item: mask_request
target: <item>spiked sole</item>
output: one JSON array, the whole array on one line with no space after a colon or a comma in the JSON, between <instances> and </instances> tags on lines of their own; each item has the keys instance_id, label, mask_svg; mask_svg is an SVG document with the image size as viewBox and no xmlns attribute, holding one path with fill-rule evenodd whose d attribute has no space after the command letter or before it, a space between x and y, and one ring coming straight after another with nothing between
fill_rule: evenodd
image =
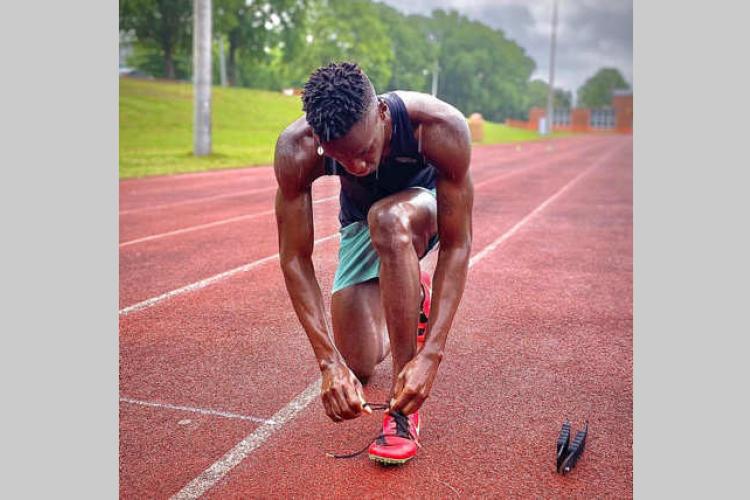
<instances>
[{"instance_id":1,"label":"spiked sole","mask_svg":"<svg viewBox=\"0 0 750 500\"><path fill-rule=\"evenodd\" d=\"M401 465L412 459L414 457L410 457L403 459L397 459L381 457L373 454L368 454L370 459L379 463L387 465Z\"/></svg>"}]
</instances>

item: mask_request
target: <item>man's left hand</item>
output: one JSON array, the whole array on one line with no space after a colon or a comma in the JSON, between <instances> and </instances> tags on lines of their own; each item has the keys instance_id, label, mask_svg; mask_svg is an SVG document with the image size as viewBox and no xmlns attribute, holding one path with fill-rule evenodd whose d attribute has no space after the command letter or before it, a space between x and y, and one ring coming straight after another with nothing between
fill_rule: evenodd
<instances>
[{"instance_id":1,"label":"man's left hand","mask_svg":"<svg viewBox=\"0 0 750 500\"><path fill-rule=\"evenodd\" d=\"M406 415L410 414L418 410L428 397L439 365L439 359L420 353L405 365L398 376L394 389L389 412L399 411Z\"/></svg>"}]
</instances>

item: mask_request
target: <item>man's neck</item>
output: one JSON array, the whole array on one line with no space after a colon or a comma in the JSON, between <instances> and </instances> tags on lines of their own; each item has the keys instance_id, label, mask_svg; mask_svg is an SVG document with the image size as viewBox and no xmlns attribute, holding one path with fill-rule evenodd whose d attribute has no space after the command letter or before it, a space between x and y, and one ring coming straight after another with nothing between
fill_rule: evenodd
<instances>
[{"instance_id":1,"label":"man's neck","mask_svg":"<svg viewBox=\"0 0 750 500\"><path fill-rule=\"evenodd\" d=\"M389 108L386 114L384 122L384 138L383 149L381 155L381 164L384 159L388 157L391 151L391 143L393 132L393 127L391 115Z\"/></svg>"}]
</instances>

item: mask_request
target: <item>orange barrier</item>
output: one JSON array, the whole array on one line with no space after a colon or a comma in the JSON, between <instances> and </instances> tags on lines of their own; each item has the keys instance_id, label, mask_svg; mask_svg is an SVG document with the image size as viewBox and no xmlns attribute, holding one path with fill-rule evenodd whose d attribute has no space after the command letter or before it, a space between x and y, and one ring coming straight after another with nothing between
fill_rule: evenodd
<instances>
[{"instance_id":1,"label":"orange barrier","mask_svg":"<svg viewBox=\"0 0 750 500\"><path fill-rule=\"evenodd\" d=\"M478 113L473 113L467 121L469 126L472 140L472 142L480 142L483 140L484 132L484 121L482 115Z\"/></svg>"}]
</instances>

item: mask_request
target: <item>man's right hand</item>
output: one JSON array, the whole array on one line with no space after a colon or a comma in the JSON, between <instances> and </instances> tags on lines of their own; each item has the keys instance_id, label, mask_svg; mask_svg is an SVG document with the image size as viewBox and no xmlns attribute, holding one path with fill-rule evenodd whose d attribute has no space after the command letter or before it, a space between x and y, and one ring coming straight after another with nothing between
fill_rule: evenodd
<instances>
[{"instance_id":1,"label":"man's right hand","mask_svg":"<svg viewBox=\"0 0 750 500\"><path fill-rule=\"evenodd\" d=\"M361 383L344 362L340 361L332 364L322 370L321 399L327 415L335 422L356 418L363 413L371 414L372 410L365 406L364 394Z\"/></svg>"}]
</instances>

